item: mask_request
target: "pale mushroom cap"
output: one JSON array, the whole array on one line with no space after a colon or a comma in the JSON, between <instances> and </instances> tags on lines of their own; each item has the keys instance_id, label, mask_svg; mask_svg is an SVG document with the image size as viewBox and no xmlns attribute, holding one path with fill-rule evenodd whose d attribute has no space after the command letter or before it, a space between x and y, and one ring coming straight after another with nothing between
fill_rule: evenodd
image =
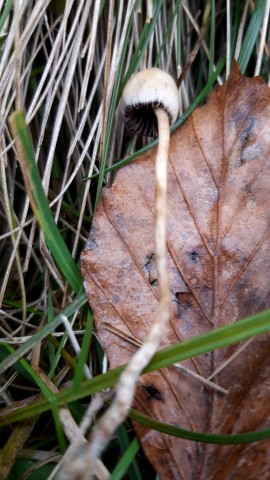
<instances>
[{"instance_id":1,"label":"pale mushroom cap","mask_svg":"<svg viewBox=\"0 0 270 480\"><path fill-rule=\"evenodd\" d=\"M132 76L124 88L121 101L121 111L126 127L131 132L143 136L156 137L158 134L156 117L154 113L155 108L160 107L164 109L168 114L170 125L174 123L177 117L179 109L179 96L177 87L172 77L167 73L157 68L151 68L139 72Z\"/></svg>"}]
</instances>

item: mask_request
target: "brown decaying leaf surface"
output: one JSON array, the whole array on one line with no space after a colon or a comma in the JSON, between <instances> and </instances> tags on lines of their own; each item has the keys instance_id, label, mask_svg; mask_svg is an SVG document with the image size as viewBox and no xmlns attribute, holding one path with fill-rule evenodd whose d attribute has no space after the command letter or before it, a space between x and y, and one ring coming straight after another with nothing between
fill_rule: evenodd
<instances>
[{"instance_id":1,"label":"brown decaying leaf surface","mask_svg":"<svg viewBox=\"0 0 270 480\"><path fill-rule=\"evenodd\" d=\"M213 92L206 105L196 110L182 127L171 136L168 196L168 256L172 303L170 325L163 337L162 347L187 339L270 307L270 123L270 90L260 78L249 79L240 75L236 64L226 84ZM144 336L156 314L158 304L154 255L154 149L135 162L119 171L113 188L104 190L86 248L82 255L82 270L90 303L93 309L97 332L109 359L111 368L126 363L137 347L105 329L105 322L142 341ZM213 381L229 391L228 396L211 389L173 366L141 377L137 390L134 407L156 419L196 431L218 433L239 433L270 427L270 343L269 336L263 336L252 341ZM199 444L149 431L136 423L136 429L146 453L162 479L270 479L270 440L247 445L225 446ZM235 346L184 362L185 366L206 378L240 347Z\"/></svg>"}]
</instances>

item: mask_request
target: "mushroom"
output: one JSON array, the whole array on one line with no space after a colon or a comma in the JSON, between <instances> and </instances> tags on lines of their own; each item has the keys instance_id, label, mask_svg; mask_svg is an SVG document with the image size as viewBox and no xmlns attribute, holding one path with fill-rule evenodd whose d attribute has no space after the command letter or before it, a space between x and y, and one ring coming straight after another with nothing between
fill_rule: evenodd
<instances>
[{"instance_id":1,"label":"mushroom","mask_svg":"<svg viewBox=\"0 0 270 480\"><path fill-rule=\"evenodd\" d=\"M121 111L127 128L134 134L159 138L155 170L156 174L155 197L155 252L159 293L159 305L157 315L142 345L133 356L120 376L116 388L114 400L106 412L97 422L92 432L88 452L89 460L94 462L105 447L114 431L125 419L132 404L135 392L137 379L158 349L162 337L170 315L170 299L169 284L166 254L167 197L167 170L170 133L170 125L175 122L179 110L178 90L174 81L170 75L156 68L152 68L141 71L130 78L123 91L121 102Z\"/></svg>"},{"instance_id":2,"label":"mushroom","mask_svg":"<svg viewBox=\"0 0 270 480\"><path fill-rule=\"evenodd\" d=\"M121 102L121 111L126 128L132 133L142 136L155 137L162 135L164 129L159 124L159 109L166 113L169 120L170 126L174 123L177 117L179 109L179 100L177 87L172 77L167 73L157 68L151 68L139 72L131 77L123 90Z\"/></svg>"},{"instance_id":3,"label":"mushroom","mask_svg":"<svg viewBox=\"0 0 270 480\"><path fill-rule=\"evenodd\" d=\"M170 299L168 273L166 257L166 235L167 213L167 170L170 133L169 127L175 122L179 109L179 102L178 89L172 77L161 69L151 68L139 72L131 77L123 91L121 105L121 112L127 129L136 134L144 136L159 137L155 170L156 177L155 194L155 253L159 294L159 309L156 321L156 327L153 323L148 335L157 349L164 329L169 319L169 313ZM150 348L148 356L150 361Z\"/></svg>"}]
</instances>

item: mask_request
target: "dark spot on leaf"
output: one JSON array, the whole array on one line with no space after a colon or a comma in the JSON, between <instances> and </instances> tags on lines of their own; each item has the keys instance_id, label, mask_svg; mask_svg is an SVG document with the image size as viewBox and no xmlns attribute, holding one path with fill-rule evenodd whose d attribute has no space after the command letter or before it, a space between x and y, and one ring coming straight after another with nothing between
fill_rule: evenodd
<instances>
[{"instance_id":1,"label":"dark spot on leaf","mask_svg":"<svg viewBox=\"0 0 270 480\"><path fill-rule=\"evenodd\" d=\"M190 296L189 294L182 292L176 292L174 296L173 304L174 303L178 304L177 305L177 308L179 317L180 319L183 314L183 313L191 308L191 304L189 300Z\"/></svg>"},{"instance_id":2,"label":"dark spot on leaf","mask_svg":"<svg viewBox=\"0 0 270 480\"><path fill-rule=\"evenodd\" d=\"M188 255L190 260L194 262L196 262L199 256L199 254L196 250L192 250Z\"/></svg>"},{"instance_id":3,"label":"dark spot on leaf","mask_svg":"<svg viewBox=\"0 0 270 480\"><path fill-rule=\"evenodd\" d=\"M255 117L251 115L247 121L245 126L240 136L239 141L241 146L239 167L250 161L255 160L260 156L260 152L258 150L258 146L254 149L254 145L256 138L254 131L256 122Z\"/></svg>"},{"instance_id":4,"label":"dark spot on leaf","mask_svg":"<svg viewBox=\"0 0 270 480\"><path fill-rule=\"evenodd\" d=\"M163 399L160 391L151 383L147 383L146 385L142 385L142 389L143 389L146 395L146 399L152 400L156 400L160 402L163 402Z\"/></svg>"},{"instance_id":5,"label":"dark spot on leaf","mask_svg":"<svg viewBox=\"0 0 270 480\"><path fill-rule=\"evenodd\" d=\"M244 192L247 194L251 194L251 186L250 182L248 182L244 181L243 186L243 188L242 186Z\"/></svg>"},{"instance_id":6,"label":"dark spot on leaf","mask_svg":"<svg viewBox=\"0 0 270 480\"><path fill-rule=\"evenodd\" d=\"M147 254L146 257L149 261L153 261L154 257L154 253L149 253L151 254Z\"/></svg>"},{"instance_id":7,"label":"dark spot on leaf","mask_svg":"<svg viewBox=\"0 0 270 480\"><path fill-rule=\"evenodd\" d=\"M192 461L193 457L191 453L190 453L188 449L186 449L187 456L190 463L192 466Z\"/></svg>"},{"instance_id":8,"label":"dark spot on leaf","mask_svg":"<svg viewBox=\"0 0 270 480\"><path fill-rule=\"evenodd\" d=\"M91 232L87 241L85 248L85 250L93 250L97 247L96 234L95 236L94 232Z\"/></svg>"},{"instance_id":9,"label":"dark spot on leaf","mask_svg":"<svg viewBox=\"0 0 270 480\"><path fill-rule=\"evenodd\" d=\"M157 277L155 261L154 253L149 253L151 254L146 255L146 262L143 266L142 268L147 277L150 284L150 285L155 286L157 286Z\"/></svg>"}]
</instances>

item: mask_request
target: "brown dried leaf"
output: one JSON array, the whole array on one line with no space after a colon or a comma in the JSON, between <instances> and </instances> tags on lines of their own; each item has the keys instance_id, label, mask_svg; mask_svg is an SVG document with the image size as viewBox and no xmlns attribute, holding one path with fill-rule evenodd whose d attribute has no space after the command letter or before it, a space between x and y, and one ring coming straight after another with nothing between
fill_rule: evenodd
<instances>
[{"instance_id":1,"label":"brown dried leaf","mask_svg":"<svg viewBox=\"0 0 270 480\"><path fill-rule=\"evenodd\" d=\"M169 213L168 224L168 256L172 302L170 327L164 334L162 347L187 339L270 307L270 237L269 233L270 205L270 90L260 78L249 79L242 76L236 64L226 84L213 92L205 106L197 109L171 138L168 196ZM104 191L82 259L82 270L90 303L93 308L97 332L107 354L112 368L127 362L137 347L125 338L108 331L106 322L127 335L142 341L155 316L158 304L154 255L154 171L155 151L153 150L120 171L112 189ZM141 377L137 390L134 406L153 418L196 431L218 433L239 433L270 427L270 397L269 336L264 336L254 340L217 375L212 380L228 391L228 395L216 391L185 372L173 367ZM270 479L269 440L249 445L223 446L199 444L168 436L147 429L137 424L136 428L147 455L163 479ZM184 362L184 366L202 376L207 378L239 349L239 345Z\"/></svg>"}]
</instances>

